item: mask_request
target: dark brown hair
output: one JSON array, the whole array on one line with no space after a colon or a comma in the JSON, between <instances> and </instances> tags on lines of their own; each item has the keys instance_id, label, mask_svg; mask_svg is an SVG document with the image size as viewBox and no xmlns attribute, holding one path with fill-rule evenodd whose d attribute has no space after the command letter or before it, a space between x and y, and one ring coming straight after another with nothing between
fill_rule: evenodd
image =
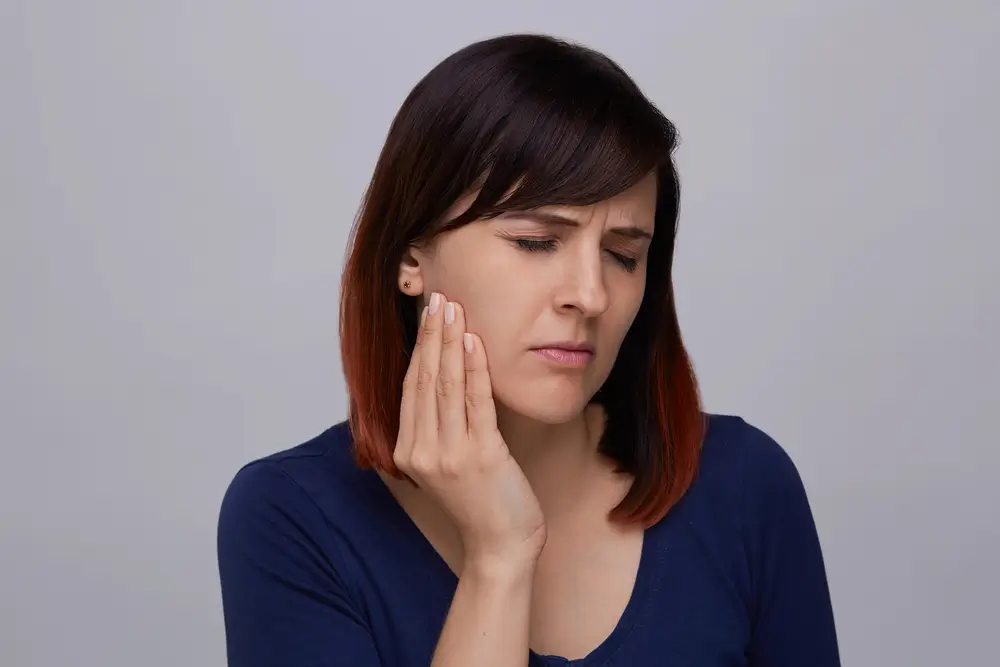
<instances>
[{"instance_id":1,"label":"dark brown hair","mask_svg":"<svg viewBox=\"0 0 1000 667\"><path fill-rule=\"evenodd\" d=\"M394 119L355 224L342 282L340 333L343 365L350 399L350 421L358 464L401 477L391 458L398 431L402 381L412 352L417 327L415 303L397 289L398 267L407 249L444 231L508 211L552 205L590 205L622 192L655 170L658 182L654 237L649 248L645 295L611 372L594 400L604 406L608 421L600 449L635 479L630 491L610 516L616 521L648 526L660 520L687 489L694 478L705 427L694 374L682 341L675 308L671 276L679 202L679 186L672 155L677 142L676 130L616 63L591 49L542 35L510 35L474 43L443 60L414 87ZM460 196L479 190L470 208L456 219L443 222L444 213Z\"/></svg>"}]
</instances>

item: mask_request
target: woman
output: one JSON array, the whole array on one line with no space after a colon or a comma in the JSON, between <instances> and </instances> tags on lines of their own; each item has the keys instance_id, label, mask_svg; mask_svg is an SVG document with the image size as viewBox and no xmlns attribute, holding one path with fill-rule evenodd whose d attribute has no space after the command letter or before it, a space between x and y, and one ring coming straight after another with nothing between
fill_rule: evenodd
<instances>
[{"instance_id":1,"label":"woman","mask_svg":"<svg viewBox=\"0 0 1000 667\"><path fill-rule=\"evenodd\" d=\"M218 546L229 660L234 667L273 666L403 667L565 665L818 667L838 664L837 644L822 556L807 499L794 465L774 440L738 418L702 414L693 373L681 339L670 280L680 192L672 158L676 132L617 65L594 51L542 36L518 35L478 42L445 59L413 89L393 122L360 213L343 277L341 346L350 400L350 418L300 446L252 463L236 474L221 508Z\"/></svg>"}]
</instances>

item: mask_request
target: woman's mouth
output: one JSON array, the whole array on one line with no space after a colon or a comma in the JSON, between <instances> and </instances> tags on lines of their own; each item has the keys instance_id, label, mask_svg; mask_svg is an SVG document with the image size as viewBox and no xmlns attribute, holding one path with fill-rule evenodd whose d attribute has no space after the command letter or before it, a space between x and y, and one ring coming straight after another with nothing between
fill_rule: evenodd
<instances>
[{"instance_id":1,"label":"woman's mouth","mask_svg":"<svg viewBox=\"0 0 1000 667\"><path fill-rule=\"evenodd\" d=\"M565 344L559 343L533 348L534 352L548 361L561 366L570 367L584 367L594 359L594 347L586 344Z\"/></svg>"}]
</instances>

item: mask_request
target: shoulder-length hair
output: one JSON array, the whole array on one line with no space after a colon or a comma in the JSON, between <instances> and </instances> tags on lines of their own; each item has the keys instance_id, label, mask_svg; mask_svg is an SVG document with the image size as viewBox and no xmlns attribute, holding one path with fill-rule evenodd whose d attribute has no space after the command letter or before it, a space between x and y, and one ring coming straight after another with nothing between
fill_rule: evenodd
<instances>
[{"instance_id":1,"label":"shoulder-length hair","mask_svg":"<svg viewBox=\"0 0 1000 667\"><path fill-rule=\"evenodd\" d=\"M600 449L635 479L628 494L609 516L616 522L648 526L658 522L686 491L694 478L705 428L695 376L681 339L671 279L679 203L679 184L672 155L677 143L677 131L614 61L590 49L543 35L508 35L475 43L451 55L429 72L410 92L391 125L353 229L342 281L340 333L343 366L349 394L349 420L357 463L403 479L392 458L398 431L402 384L418 329L416 303L398 290L398 268L407 248L454 228L506 212L551 205L589 205L617 195L655 171L658 181L654 236L649 249L644 298L607 380L595 397L608 415ZM456 219L444 221L446 210L463 195L479 191L470 208Z\"/></svg>"}]
</instances>

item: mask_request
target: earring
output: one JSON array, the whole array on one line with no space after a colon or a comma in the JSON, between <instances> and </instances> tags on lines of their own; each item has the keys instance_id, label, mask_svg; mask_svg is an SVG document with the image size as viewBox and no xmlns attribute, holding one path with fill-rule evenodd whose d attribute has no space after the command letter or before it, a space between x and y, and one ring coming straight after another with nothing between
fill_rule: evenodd
<instances>
[{"instance_id":1,"label":"earring","mask_svg":"<svg viewBox=\"0 0 1000 667\"><path fill-rule=\"evenodd\" d=\"M404 281L403 283L403 287L407 289L410 288L411 283L409 282L411 281Z\"/></svg>"}]
</instances>

